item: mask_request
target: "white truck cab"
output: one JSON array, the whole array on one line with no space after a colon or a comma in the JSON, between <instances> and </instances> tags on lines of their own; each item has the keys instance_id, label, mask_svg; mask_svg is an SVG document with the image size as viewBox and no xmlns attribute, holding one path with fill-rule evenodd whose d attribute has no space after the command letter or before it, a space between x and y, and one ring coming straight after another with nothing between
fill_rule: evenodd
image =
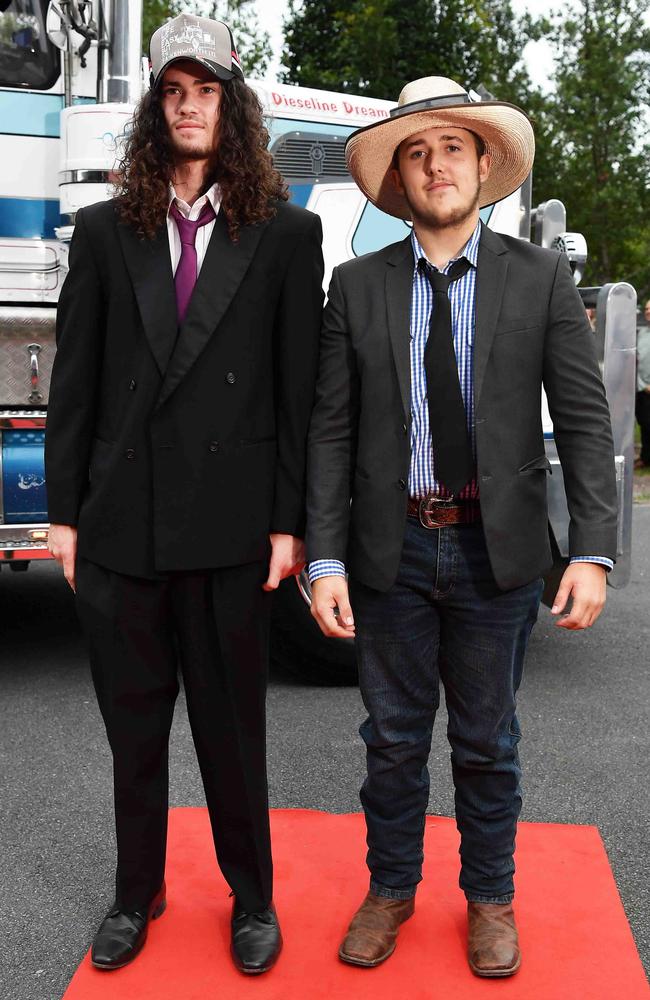
<instances>
[{"instance_id":1,"label":"white truck cab","mask_svg":"<svg viewBox=\"0 0 650 1000\"><path fill-rule=\"evenodd\" d=\"M112 196L112 178L124 134L149 74L141 59L141 3L134 0L70 1L64 4L37 0L0 0L0 155L5 168L0 173L0 565L25 570L33 558L47 558L47 504L43 454L49 381L55 349L54 332L57 297L67 270L67 250L78 208ZM408 224L379 212L361 193L346 170L344 151L346 137L357 128L388 116L393 102L249 79L265 110L274 162L286 180L293 201L320 215L323 224L326 290L333 267L346 259L376 250L409 234ZM596 338L613 421L619 495L618 561L608 580L614 587L627 584L630 574L636 294L625 282L581 290L586 305L597 308ZM324 639L308 614L309 586L305 574L284 583L276 602L275 657L321 679L344 680L354 678L352 641ZM531 178L507 199L480 212L485 224L496 231L565 251L579 283L588 250L580 234L567 233L564 205L553 199L531 211ZM548 407L541 400L546 444L555 475L548 477L550 527L560 573L568 554L568 511Z\"/></svg>"}]
</instances>

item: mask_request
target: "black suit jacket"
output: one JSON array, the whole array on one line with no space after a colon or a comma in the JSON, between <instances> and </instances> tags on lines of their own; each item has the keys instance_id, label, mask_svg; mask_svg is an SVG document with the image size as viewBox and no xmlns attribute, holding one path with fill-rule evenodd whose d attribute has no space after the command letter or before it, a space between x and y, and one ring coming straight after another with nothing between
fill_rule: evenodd
<instances>
[{"instance_id":1,"label":"black suit jacket","mask_svg":"<svg viewBox=\"0 0 650 1000\"><path fill-rule=\"evenodd\" d=\"M545 386L564 474L571 521L569 538L571 554L615 557L617 510L612 438L607 403L597 366L592 333L565 256L482 228L477 267L475 334L473 354L478 483L483 524L495 580L503 590L522 585L544 573L552 564L546 505L546 473L551 469L545 455L541 415L541 387ZM333 274L322 334L320 371L309 445L307 549L309 561L324 558L342 560L361 583L386 591L396 579L404 535L410 454L410 307L414 261L409 237L378 252L342 264Z\"/></svg>"},{"instance_id":2,"label":"black suit jacket","mask_svg":"<svg viewBox=\"0 0 650 1000\"><path fill-rule=\"evenodd\" d=\"M50 521L77 526L79 554L118 572L147 576L166 571L241 564L266 557L269 531L303 535L306 436L314 393L322 302L321 223L317 216L290 204L278 203L276 216L268 223L242 228L237 244L230 241L223 215L219 212L182 330L177 334L176 304L166 226L151 241L143 240L118 219L113 201L80 210L70 251L70 271L62 289L57 316L57 352L52 379L46 439L46 471Z\"/></svg>"}]
</instances>

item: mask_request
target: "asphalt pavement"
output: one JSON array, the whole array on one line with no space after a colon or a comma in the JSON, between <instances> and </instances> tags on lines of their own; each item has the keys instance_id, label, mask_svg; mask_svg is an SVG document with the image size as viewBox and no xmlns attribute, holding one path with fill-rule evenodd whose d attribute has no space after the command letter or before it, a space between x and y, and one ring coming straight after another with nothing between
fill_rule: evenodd
<instances>
[{"instance_id":1,"label":"asphalt pavement","mask_svg":"<svg viewBox=\"0 0 650 1000\"><path fill-rule=\"evenodd\" d=\"M0 773L2 781L0 875L0 1000L59 1000L111 899L113 852L110 759L92 689L72 600L55 564L34 562L28 573L0 572L2 631L0 651ZM594 824L600 829L641 957L650 969L650 912L647 832L650 611L650 506L636 506L634 513L635 558L631 583L622 591L609 590L607 607L599 623L589 632L572 634L556 628L543 608L530 647L518 711L524 736L520 748L525 777L523 820ZM364 714L357 689L312 687L275 675L269 691L269 763L271 806L303 807L345 812L359 809L358 788L363 772L363 753L357 729ZM204 801L182 696L176 709L171 752L171 805L203 805ZM436 725L431 756L431 812L451 816L454 808L443 716Z\"/></svg>"}]
</instances>

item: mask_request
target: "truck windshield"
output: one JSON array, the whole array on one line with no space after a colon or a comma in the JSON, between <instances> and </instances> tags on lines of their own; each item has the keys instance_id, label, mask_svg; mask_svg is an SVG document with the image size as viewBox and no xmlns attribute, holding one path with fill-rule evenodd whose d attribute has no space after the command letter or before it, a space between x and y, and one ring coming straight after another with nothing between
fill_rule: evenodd
<instances>
[{"instance_id":1,"label":"truck windshield","mask_svg":"<svg viewBox=\"0 0 650 1000\"><path fill-rule=\"evenodd\" d=\"M52 87L59 75L59 53L48 40L45 29L45 19L47 0L12 0L0 16L0 87L46 90Z\"/></svg>"}]
</instances>

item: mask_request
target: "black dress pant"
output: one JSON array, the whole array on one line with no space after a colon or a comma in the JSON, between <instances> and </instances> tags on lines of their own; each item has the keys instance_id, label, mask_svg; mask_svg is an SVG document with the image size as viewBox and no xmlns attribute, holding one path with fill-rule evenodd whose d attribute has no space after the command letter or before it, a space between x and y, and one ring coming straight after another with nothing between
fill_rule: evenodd
<instances>
[{"instance_id":1,"label":"black dress pant","mask_svg":"<svg viewBox=\"0 0 650 1000\"><path fill-rule=\"evenodd\" d=\"M77 610L89 644L92 675L113 756L117 849L116 900L121 909L132 910L148 904L164 879L168 805L168 740L178 688L178 664L183 674L190 723L205 790L218 863L227 881L246 910L258 911L268 906L273 891L266 770L265 705L271 596L262 590L268 564L258 563L213 570L171 573L156 581L122 575L80 558L77 564Z\"/></svg>"}]
</instances>

